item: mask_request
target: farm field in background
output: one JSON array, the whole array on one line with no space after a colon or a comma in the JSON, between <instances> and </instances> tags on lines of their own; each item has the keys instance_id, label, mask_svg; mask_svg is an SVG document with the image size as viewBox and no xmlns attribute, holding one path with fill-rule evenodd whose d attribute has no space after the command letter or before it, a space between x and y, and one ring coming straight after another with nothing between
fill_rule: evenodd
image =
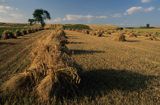
<instances>
[{"instance_id":1,"label":"farm field in background","mask_svg":"<svg viewBox=\"0 0 160 105\"><path fill-rule=\"evenodd\" d=\"M137 28L133 29L127 29L129 30L136 31L141 33L152 32L150 33L155 32L156 32L160 33L160 28L152 28L148 29L146 28L142 29L140 28Z\"/></svg>"}]
</instances>

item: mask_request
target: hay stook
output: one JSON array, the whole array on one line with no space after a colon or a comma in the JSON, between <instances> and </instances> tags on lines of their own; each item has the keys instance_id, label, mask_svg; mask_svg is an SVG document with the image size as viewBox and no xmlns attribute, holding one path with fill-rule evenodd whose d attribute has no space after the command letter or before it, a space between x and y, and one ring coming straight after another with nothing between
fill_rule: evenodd
<instances>
[{"instance_id":1,"label":"hay stook","mask_svg":"<svg viewBox=\"0 0 160 105\"><path fill-rule=\"evenodd\" d=\"M115 33L113 35L113 40L116 41L125 42L126 40L126 38L124 34L119 32Z\"/></svg>"},{"instance_id":2,"label":"hay stook","mask_svg":"<svg viewBox=\"0 0 160 105\"><path fill-rule=\"evenodd\" d=\"M41 100L46 101L50 100L53 97L57 97L57 99L61 99L64 97L69 98L69 97L78 95L78 86L80 82L81 79L79 75L79 71L74 64L75 62L69 54L69 49L65 46L64 37L66 42L66 38L64 32L60 31L54 31L48 36L44 38L39 39L35 45L37 46L32 50L31 59L32 63L28 69L22 73L17 74L2 84L2 88L3 87L1 91L5 94L5 93L9 94L13 94L20 90L24 92L28 91L28 89L33 91Z\"/></svg>"}]
</instances>

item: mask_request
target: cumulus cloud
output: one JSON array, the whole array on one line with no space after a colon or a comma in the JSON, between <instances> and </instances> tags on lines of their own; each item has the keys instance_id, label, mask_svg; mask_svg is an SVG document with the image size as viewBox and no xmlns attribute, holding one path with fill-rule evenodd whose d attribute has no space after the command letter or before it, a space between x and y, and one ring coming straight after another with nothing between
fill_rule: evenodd
<instances>
[{"instance_id":1,"label":"cumulus cloud","mask_svg":"<svg viewBox=\"0 0 160 105\"><path fill-rule=\"evenodd\" d=\"M146 12L150 12L154 10L156 8L154 7L150 7L143 10Z\"/></svg>"},{"instance_id":2,"label":"cumulus cloud","mask_svg":"<svg viewBox=\"0 0 160 105\"><path fill-rule=\"evenodd\" d=\"M8 13L8 11L12 11L14 9L12 7L8 6L0 5L0 13Z\"/></svg>"},{"instance_id":3,"label":"cumulus cloud","mask_svg":"<svg viewBox=\"0 0 160 105\"><path fill-rule=\"evenodd\" d=\"M126 12L126 14L131 15L138 12L142 11L144 9L141 7L133 7L129 8Z\"/></svg>"},{"instance_id":4,"label":"cumulus cloud","mask_svg":"<svg viewBox=\"0 0 160 105\"><path fill-rule=\"evenodd\" d=\"M142 3L148 3L152 1L153 0L141 0Z\"/></svg>"},{"instance_id":5,"label":"cumulus cloud","mask_svg":"<svg viewBox=\"0 0 160 105\"><path fill-rule=\"evenodd\" d=\"M93 19L95 17L91 15L82 16L84 15L67 15L62 19L65 21L74 21L81 20L88 21Z\"/></svg>"},{"instance_id":6,"label":"cumulus cloud","mask_svg":"<svg viewBox=\"0 0 160 105\"><path fill-rule=\"evenodd\" d=\"M25 18L22 13L17 9L19 8L15 8L8 5L4 5L0 4L0 15L1 13L0 18L0 22L23 22Z\"/></svg>"},{"instance_id":7,"label":"cumulus cloud","mask_svg":"<svg viewBox=\"0 0 160 105\"><path fill-rule=\"evenodd\" d=\"M77 15L71 14L67 14L67 16L66 14L64 18L57 17L59 18L54 19L53 22L58 23L68 21L89 21L99 19L105 19L109 17L105 16L100 16L86 15Z\"/></svg>"},{"instance_id":8,"label":"cumulus cloud","mask_svg":"<svg viewBox=\"0 0 160 105\"><path fill-rule=\"evenodd\" d=\"M127 11L123 14L128 15L130 15L141 12L150 12L154 10L156 8L154 7L144 8L140 6L135 7L137 6L133 7L132 7L126 10Z\"/></svg>"},{"instance_id":9,"label":"cumulus cloud","mask_svg":"<svg viewBox=\"0 0 160 105\"><path fill-rule=\"evenodd\" d=\"M58 23L60 23L64 20L62 18L58 17L59 18L55 18L53 21L53 22Z\"/></svg>"}]
</instances>

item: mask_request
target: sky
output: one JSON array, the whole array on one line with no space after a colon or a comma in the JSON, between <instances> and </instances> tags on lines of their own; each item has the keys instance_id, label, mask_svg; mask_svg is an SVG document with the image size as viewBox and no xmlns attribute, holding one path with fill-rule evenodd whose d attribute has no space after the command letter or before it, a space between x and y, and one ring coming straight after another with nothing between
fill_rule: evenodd
<instances>
[{"instance_id":1,"label":"sky","mask_svg":"<svg viewBox=\"0 0 160 105\"><path fill-rule=\"evenodd\" d=\"M150 24L153 26L160 26L160 0L0 0L0 22L24 23L26 23L29 18L33 18L32 14L35 9L44 9L50 12L52 18L51 20L47 20L47 23L62 23L66 24L71 23L94 24L113 24L123 26L143 26L146 24Z\"/></svg>"}]
</instances>

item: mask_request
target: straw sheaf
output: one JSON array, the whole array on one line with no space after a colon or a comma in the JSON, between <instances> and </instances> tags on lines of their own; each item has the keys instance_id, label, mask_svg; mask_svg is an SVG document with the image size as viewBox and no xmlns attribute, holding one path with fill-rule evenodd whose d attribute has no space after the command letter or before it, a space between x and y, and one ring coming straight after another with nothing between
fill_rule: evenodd
<instances>
[{"instance_id":1,"label":"straw sheaf","mask_svg":"<svg viewBox=\"0 0 160 105\"><path fill-rule=\"evenodd\" d=\"M66 96L70 96L67 94L73 93L75 96L77 93L77 89L76 89L81 80L74 64L75 63L73 59L69 54L69 50L65 45L63 37L66 41L66 39L64 31L54 31L46 37L41 37L35 44L31 53L31 60L32 62L29 68L22 73L17 74L2 85L3 86L2 91L5 93L13 93L17 91L17 90L21 90L23 86L24 91L27 88L33 88L35 87L37 92L34 92L43 100L48 100L53 96L58 96L56 97L63 96L65 92L65 97ZM29 83L31 86L25 85ZM57 42L54 41L57 40ZM65 91L64 90L65 87Z\"/></svg>"}]
</instances>

